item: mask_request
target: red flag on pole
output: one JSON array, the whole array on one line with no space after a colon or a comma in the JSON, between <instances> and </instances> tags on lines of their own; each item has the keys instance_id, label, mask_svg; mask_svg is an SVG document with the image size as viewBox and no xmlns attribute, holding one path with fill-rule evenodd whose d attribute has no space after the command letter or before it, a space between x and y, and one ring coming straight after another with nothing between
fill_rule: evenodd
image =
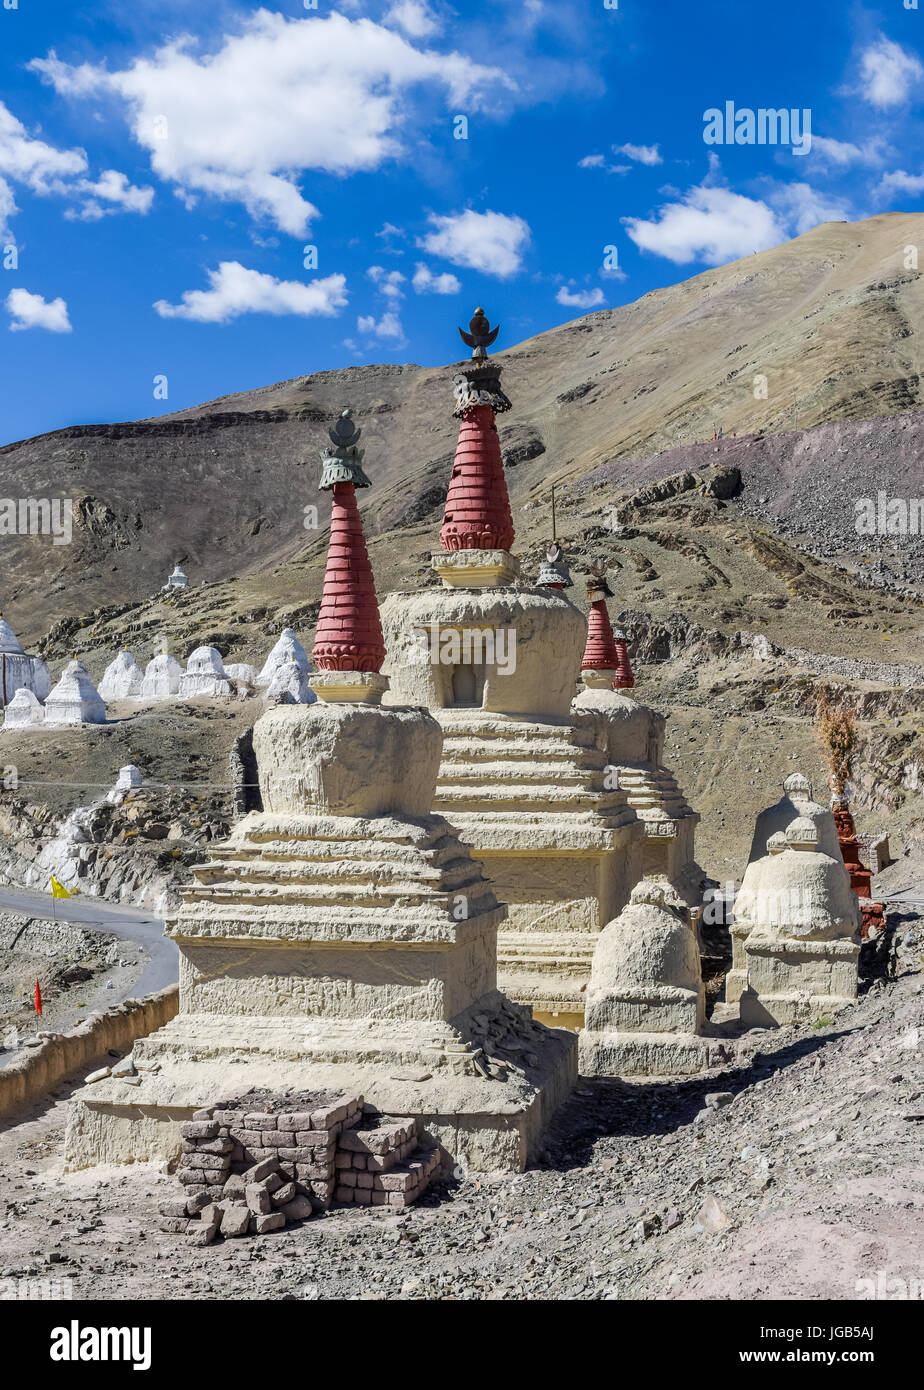
<instances>
[{"instance_id":1,"label":"red flag on pole","mask_svg":"<svg viewBox=\"0 0 924 1390\"><path fill-rule=\"evenodd\" d=\"M37 1014L41 1016L42 1014L42 999L40 987L38 979L36 979L35 988L35 1009Z\"/></svg>"}]
</instances>

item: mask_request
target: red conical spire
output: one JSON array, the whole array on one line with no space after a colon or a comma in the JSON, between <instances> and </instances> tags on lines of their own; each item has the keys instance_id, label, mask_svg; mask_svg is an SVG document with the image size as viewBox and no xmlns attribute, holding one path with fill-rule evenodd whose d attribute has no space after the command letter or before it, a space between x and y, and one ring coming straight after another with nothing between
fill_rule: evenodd
<instances>
[{"instance_id":1,"label":"red conical spire","mask_svg":"<svg viewBox=\"0 0 924 1390\"><path fill-rule=\"evenodd\" d=\"M495 340L498 330L492 330L480 307L469 324L470 333L459 330L464 341L473 348L472 361L464 364L454 382L457 399L455 415L462 420L440 535L441 548L448 552L477 549L510 551L514 540L514 528L495 419L495 412L510 409L510 403L500 387L500 367L487 359L487 349Z\"/></svg>"},{"instance_id":2,"label":"red conical spire","mask_svg":"<svg viewBox=\"0 0 924 1390\"><path fill-rule=\"evenodd\" d=\"M614 633L614 639L617 655L617 663L616 674L613 684L613 689L626 689L634 687L635 681L630 662L627 647L627 639L625 633L617 629Z\"/></svg>"},{"instance_id":3,"label":"red conical spire","mask_svg":"<svg viewBox=\"0 0 924 1390\"><path fill-rule=\"evenodd\" d=\"M440 543L443 550L497 549L510 550L514 540L514 530L493 407L487 405L478 405L464 410L440 535Z\"/></svg>"},{"instance_id":4,"label":"red conical spire","mask_svg":"<svg viewBox=\"0 0 924 1390\"><path fill-rule=\"evenodd\" d=\"M332 491L331 528L321 604L312 656L320 671L349 671L380 672L386 654L373 575L355 495L356 486L370 486L362 468L362 451L357 447L360 433L346 410L329 433L333 446L322 453L323 469L320 488Z\"/></svg>"},{"instance_id":5,"label":"red conical spire","mask_svg":"<svg viewBox=\"0 0 924 1390\"><path fill-rule=\"evenodd\" d=\"M321 605L312 656L319 670L380 672L385 656L385 648L372 568L369 560L353 483L334 483L330 538Z\"/></svg>"},{"instance_id":6,"label":"red conical spire","mask_svg":"<svg viewBox=\"0 0 924 1390\"><path fill-rule=\"evenodd\" d=\"M609 670L618 671L619 659L605 598L601 597L592 602L588 618L588 628L586 645L581 665L581 670Z\"/></svg>"}]
</instances>

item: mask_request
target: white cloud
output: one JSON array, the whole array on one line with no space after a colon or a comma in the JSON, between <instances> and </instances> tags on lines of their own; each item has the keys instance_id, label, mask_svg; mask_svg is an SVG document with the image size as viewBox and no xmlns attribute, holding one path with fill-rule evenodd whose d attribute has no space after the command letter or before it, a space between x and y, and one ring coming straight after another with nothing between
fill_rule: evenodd
<instances>
[{"instance_id":1,"label":"white cloud","mask_svg":"<svg viewBox=\"0 0 924 1390\"><path fill-rule=\"evenodd\" d=\"M899 192L906 193L916 196L924 192L924 173L918 175L910 174L903 170L898 170L884 175L878 187L878 191L889 196Z\"/></svg>"},{"instance_id":2,"label":"white cloud","mask_svg":"<svg viewBox=\"0 0 924 1390\"><path fill-rule=\"evenodd\" d=\"M373 315L361 316L357 319L357 326L360 333L371 335L379 338L403 341L404 337L403 330L398 314L392 310L387 310L378 322Z\"/></svg>"},{"instance_id":3,"label":"white cloud","mask_svg":"<svg viewBox=\"0 0 924 1390\"><path fill-rule=\"evenodd\" d=\"M676 264L700 261L715 265L774 246L785 239L785 232L771 209L764 202L739 195L725 188L701 185L688 190L682 201L663 205L655 222L627 217L625 223L629 237L641 249L666 258Z\"/></svg>"},{"instance_id":4,"label":"white cloud","mask_svg":"<svg viewBox=\"0 0 924 1390\"><path fill-rule=\"evenodd\" d=\"M149 152L153 171L186 194L202 193L243 203L254 217L267 216L284 232L302 235L318 211L302 194L297 181L300 171L317 170L340 174L373 169L403 153L399 133L412 115L409 91L420 84L444 89L449 109L481 110L501 93L517 90L514 81L501 69L477 64L462 54L421 51L400 34L364 18L353 21L337 13L325 18L292 19L260 9L243 21L241 32L224 36L212 52L196 52L196 40L185 35L115 73L90 63L77 67L61 62L54 53L29 65L62 94L78 97L110 91L126 102L135 139Z\"/></svg>"},{"instance_id":5,"label":"white cloud","mask_svg":"<svg viewBox=\"0 0 924 1390\"><path fill-rule=\"evenodd\" d=\"M628 143L613 147L613 153L624 155L634 161L650 166L661 165L663 161L657 144L649 146Z\"/></svg>"},{"instance_id":6,"label":"white cloud","mask_svg":"<svg viewBox=\"0 0 924 1390\"><path fill-rule=\"evenodd\" d=\"M924 75L924 66L914 54L880 34L877 40L861 54L861 76L863 84L863 95L870 104L880 109L885 109L903 104Z\"/></svg>"},{"instance_id":7,"label":"white cloud","mask_svg":"<svg viewBox=\"0 0 924 1390\"><path fill-rule=\"evenodd\" d=\"M418 0L399 0L391 8L385 17L385 23L395 25L400 28L411 38L428 38L439 31L439 23L426 4Z\"/></svg>"},{"instance_id":8,"label":"white cloud","mask_svg":"<svg viewBox=\"0 0 924 1390\"><path fill-rule=\"evenodd\" d=\"M426 264L417 261L412 283L416 293L434 293L442 295L455 294L461 292L461 283L455 275L447 272L434 274Z\"/></svg>"},{"instance_id":9,"label":"white cloud","mask_svg":"<svg viewBox=\"0 0 924 1390\"><path fill-rule=\"evenodd\" d=\"M41 193L53 191L57 180L82 174L86 170L88 162L83 149L59 150L43 141L29 136L24 125L0 101L0 174L26 184L34 191Z\"/></svg>"},{"instance_id":10,"label":"white cloud","mask_svg":"<svg viewBox=\"0 0 924 1390\"><path fill-rule=\"evenodd\" d=\"M60 297L48 302L40 295L31 293L19 287L10 291L5 302L7 309L13 320L9 326L11 331L16 331L34 328L43 328L54 333L68 333L72 331L65 300Z\"/></svg>"},{"instance_id":11,"label":"white cloud","mask_svg":"<svg viewBox=\"0 0 924 1390\"><path fill-rule=\"evenodd\" d=\"M769 196L770 203L776 210L789 234L800 235L824 222L850 220L851 212L850 204L844 199L818 192L805 182L780 184Z\"/></svg>"},{"instance_id":12,"label":"white cloud","mask_svg":"<svg viewBox=\"0 0 924 1390\"><path fill-rule=\"evenodd\" d=\"M181 303L175 305L159 299L153 307L162 318L178 318L207 323L224 323L245 313L265 313L275 315L332 316L347 303L345 276L334 274L307 283L280 280L268 274L246 268L236 261L226 262L208 273L209 290L184 291Z\"/></svg>"},{"instance_id":13,"label":"white cloud","mask_svg":"<svg viewBox=\"0 0 924 1390\"><path fill-rule=\"evenodd\" d=\"M5 243L12 240L13 236L10 225L12 217L17 211L13 189L5 179L0 178L0 237Z\"/></svg>"},{"instance_id":14,"label":"white cloud","mask_svg":"<svg viewBox=\"0 0 924 1390\"><path fill-rule=\"evenodd\" d=\"M767 193L764 199L746 197L714 182L719 166L713 157L706 181L659 208L657 220L623 218L630 239L642 249L680 264L700 261L713 266L771 248L826 221L851 219L851 209L846 199L821 193L804 182L787 183L766 179Z\"/></svg>"},{"instance_id":15,"label":"white cloud","mask_svg":"<svg viewBox=\"0 0 924 1390\"><path fill-rule=\"evenodd\" d=\"M578 161L578 168L605 168L607 162L605 156L599 154L595 155L589 155L584 157Z\"/></svg>"},{"instance_id":16,"label":"white cloud","mask_svg":"<svg viewBox=\"0 0 924 1390\"><path fill-rule=\"evenodd\" d=\"M444 216L430 214L429 220L436 229L417 242L421 248L456 265L477 270L504 279L514 275L522 267L522 255L530 239L530 229L522 218L489 211L482 213L467 210L459 214Z\"/></svg>"},{"instance_id":17,"label":"white cloud","mask_svg":"<svg viewBox=\"0 0 924 1390\"><path fill-rule=\"evenodd\" d=\"M404 292L401 287L405 282L405 276L397 270L387 271L381 266L375 265L368 268L367 274L377 286L380 292L388 298L394 301L402 300Z\"/></svg>"},{"instance_id":18,"label":"white cloud","mask_svg":"<svg viewBox=\"0 0 924 1390\"><path fill-rule=\"evenodd\" d=\"M878 138L870 139L861 146L851 142L846 142L813 134L810 154L812 159L839 168L846 168L855 165L873 165L881 163L884 156L884 142Z\"/></svg>"},{"instance_id":19,"label":"white cloud","mask_svg":"<svg viewBox=\"0 0 924 1390\"><path fill-rule=\"evenodd\" d=\"M572 291L563 285L556 294L556 301L563 306L588 310L604 304L605 300L603 292L599 287L586 291Z\"/></svg>"},{"instance_id":20,"label":"white cloud","mask_svg":"<svg viewBox=\"0 0 924 1390\"><path fill-rule=\"evenodd\" d=\"M150 210L154 196L154 188L133 186L125 174L114 170L104 170L97 180L82 179L73 185L73 191L86 199L80 208L67 210L64 216L72 220L95 221L111 213L127 211L145 214Z\"/></svg>"}]
</instances>

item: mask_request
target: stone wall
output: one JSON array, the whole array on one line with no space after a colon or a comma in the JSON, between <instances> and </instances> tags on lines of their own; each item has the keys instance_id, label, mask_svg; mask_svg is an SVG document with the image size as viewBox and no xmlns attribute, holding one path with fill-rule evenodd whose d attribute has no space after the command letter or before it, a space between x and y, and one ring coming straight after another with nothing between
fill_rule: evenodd
<instances>
[{"instance_id":1,"label":"stone wall","mask_svg":"<svg viewBox=\"0 0 924 1390\"><path fill-rule=\"evenodd\" d=\"M179 999L178 986L172 985L141 1000L128 1000L100 1014L91 1015L68 1033L40 1035L37 1044L26 1049L25 1053L0 1071L0 1117L13 1114L37 1099L46 1098L49 1090L59 1080L112 1050L122 1052L129 1050L136 1039L164 1026L177 1012Z\"/></svg>"}]
</instances>

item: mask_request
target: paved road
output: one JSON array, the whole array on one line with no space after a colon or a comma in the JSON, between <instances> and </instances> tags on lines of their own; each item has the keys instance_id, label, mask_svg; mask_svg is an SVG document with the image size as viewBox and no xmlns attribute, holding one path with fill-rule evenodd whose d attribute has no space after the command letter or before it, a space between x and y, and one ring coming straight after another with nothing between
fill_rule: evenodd
<instances>
[{"instance_id":1,"label":"paved road","mask_svg":"<svg viewBox=\"0 0 924 1390\"><path fill-rule=\"evenodd\" d=\"M35 917L72 922L102 930L119 938L145 947L150 959L139 977L130 985L105 992L104 1007L118 1003L127 997L139 997L165 987L178 980L178 952L175 942L163 936L163 920L152 916L147 911L88 897L80 896L64 899L53 899L49 893L37 893L21 888L0 884L0 908ZM70 1022L57 1021L55 1027L60 1032L77 1022L81 1015L76 1013ZM0 1067L9 1062L16 1053L0 1052Z\"/></svg>"}]
</instances>

